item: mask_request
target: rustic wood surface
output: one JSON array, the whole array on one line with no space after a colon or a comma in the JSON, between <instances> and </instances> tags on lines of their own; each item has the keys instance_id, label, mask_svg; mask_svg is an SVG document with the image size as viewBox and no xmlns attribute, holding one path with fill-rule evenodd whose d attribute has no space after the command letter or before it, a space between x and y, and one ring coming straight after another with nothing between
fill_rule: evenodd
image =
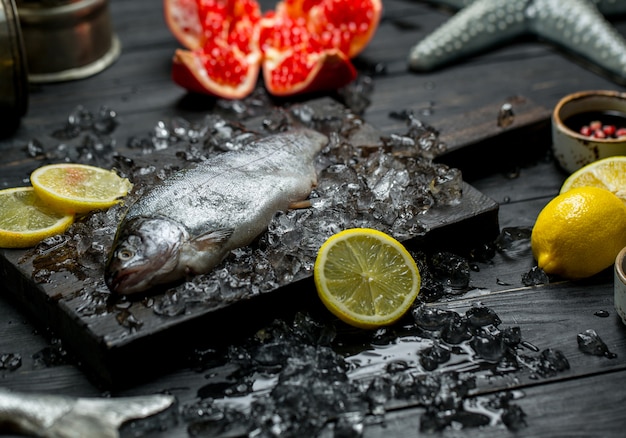
<instances>
[{"instance_id":1,"label":"rustic wood surface","mask_svg":"<svg viewBox=\"0 0 626 438\"><path fill-rule=\"evenodd\" d=\"M364 74L375 71L370 104L363 114L364 119L386 133L404 133L405 125L391 113L408 109L438 130L451 151L440 159L461 169L467 182L499 204L499 227L531 227L540 209L556 194L566 175L550 157L549 111L565 94L586 89L624 89L551 45L527 39L510 44L452 66L430 73L410 73L406 61L410 47L451 16L451 11L437 9L422 1L384 1L384 16L376 37L357 61ZM514 382L507 381L479 386L476 395L502 392L514 389L523 394L516 402L526 413L527 427L516 433L499 426L441 431L440 436L622 436L626 420L622 412L626 393L621 382L626 376L626 329L612 307L613 277L609 270L588 281L525 287L520 279L535 263L527 250L514 259L498 256L472 274L471 283L481 292L436 304L447 309L462 310L479 301L495 310L505 325L520 325L525 339L541 349L556 347L568 357L570 369L554 377L536 380L524 375ZM94 77L72 82L31 86L29 109L18 130L0 142L3 157L0 188L24 185L30 172L42 162L28 157L24 149L29 140L38 139L51 144L50 134L64 125L66 116L79 105L94 111L104 105L116 110L120 124L114 135L121 145L134 136L146 136L158 121L178 116L197 121L216 107L216 100L188 95L169 80L170 58L177 45L164 23L160 0L110 1L114 27L122 43L122 55L114 65ZM41 366L37 358L43 351L56 351L59 337L6 291L16 288L6 266L2 264L0 293L0 354L15 353L22 356L22 365L16 371L0 371L0 385L9 389L82 396L118 396L170 392L183 404L197 399L197 391L211 380L207 373L185 367L118 389L107 388L92 379L72 356L59 358L54 366ZM384 424L368 426L363 436L417 436L422 408L403 404L386 413ZM576 334L593 327L618 358L611 359L583 354L576 345ZM501 129L496 123L499 110L506 101L513 105L515 116L513 125ZM188 436L184 423L154 436ZM614 21L620 33L626 34L626 20ZM596 311L609 311L608 318L597 317ZM3 253L3 264L12 259Z\"/></svg>"}]
</instances>

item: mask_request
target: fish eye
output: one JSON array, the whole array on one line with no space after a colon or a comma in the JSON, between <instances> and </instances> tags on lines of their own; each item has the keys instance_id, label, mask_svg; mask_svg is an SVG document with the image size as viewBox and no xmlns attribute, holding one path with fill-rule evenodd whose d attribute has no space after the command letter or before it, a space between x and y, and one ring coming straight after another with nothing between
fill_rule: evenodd
<instances>
[{"instance_id":1,"label":"fish eye","mask_svg":"<svg viewBox=\"0 0 626 438\"><path fill-rule=\"evenodd\" d=\"M129 260L134 257L135 253L132 251L128 249L123 249L119 251L118 250L117 256L120 260L125 261Z\"/></svg>"}]
</instances>

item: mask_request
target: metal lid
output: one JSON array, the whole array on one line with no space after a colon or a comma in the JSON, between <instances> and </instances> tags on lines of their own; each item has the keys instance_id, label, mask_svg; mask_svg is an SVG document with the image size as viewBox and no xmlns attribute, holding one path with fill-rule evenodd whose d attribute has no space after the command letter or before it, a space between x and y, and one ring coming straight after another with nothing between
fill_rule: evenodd
<instances>
[{"instance_id":1,"label":"metal lid","mask_svg":"<svg viewBox=\"0 0 626 438\"><path fill-rule=\"evenodd\" d=\"M28 80L26 58L16 6L13 0L0 0L0 135L6 135L14 130L22 116L26 114L28 103Z\"/></svg>"},{"instance_id":2,"label":"metal lid","mask_svg":"<svg viewBox=\"0 0 626 438\"><path fill-rule=\"evenodd\" d=\"M108 0L16 0L17 9L27 59L28 79L30 83L45 83L81 79L98 73L113 63L120 56L121 48L119 40L114 34L110 14Z\"/></svg>"}]
</instances>

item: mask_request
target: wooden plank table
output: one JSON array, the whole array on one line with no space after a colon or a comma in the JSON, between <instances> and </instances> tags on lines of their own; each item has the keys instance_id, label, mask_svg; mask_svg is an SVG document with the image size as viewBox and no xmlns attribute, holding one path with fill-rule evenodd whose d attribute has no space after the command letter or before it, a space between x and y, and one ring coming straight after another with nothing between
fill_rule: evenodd
<instances>
[{"instance_id":1,"label":"wooden plank table","mask_svg":"<svg viewBox=\"0 0 626 438\"><path fill-rule=\"evenodd\" d=\"M364 73L375 70L371 102L364 112L363 119L388 134L405 132L406 124L392 113L411 111L440 132L440 138L448 144L449 153L439 159L462 170L466 181L499 204L499 227L531 228L539 211L557 192L565 176L550 157L549 110L563 95L584 89L624 89L551 46L531 39L516 42L438 71L417 74L407 71L408 49L450 16L450 12L436 9L421 1L384 1L384 16L375 39L356 61ZM479 302L496 311L504 327L519 326L524 340L539 350L558 349L568 359L569 369L540 378L522 370L500 379L479 375L476 388L467 399L473 401L513 394L516 403L524 412L526 425L516 433L500 423L479 427L446 427L439 436L622 436L626 422L622 408L626 393L620 382L626 375L626 329L612 307L613 275L608 271L583 282L566 282L526 287L521 278L535 264L527 245L514 254L498 253L491 261L477 262L470 281L472 291L428 305L461 313ZM50 134L63 127L67 115L80 105L94 112L104 105L116 111L120 124L114 138L122 146L135 137L147 137L158 121L180 116L196 122L221 105L212 99L188 95L169 80L170 58L177 45L165 26L160 1L110 1L114 27L123 45L121 58L103 73L81 81L31 86L29 110L16 133L0 141L3 157L0 188L24 185L30 172L43 163L25 153L26 144L35 139L52 148L60 142ZM3 270L0 300L0 355L18 354L23 362L16 370L0 370L2 388L80 396L120 396L169 392L178 398L180 408L199 402L208 385L221 383L227 366L186 366L118 388L108 388L91 379L75 353L64 348L63 340L9 294L8 273ZM363 436L404 436L417 434L426 408L412 400L389 401L384 419L368 420ZM579 351L576 335L588 329L596 330L617 358L592 356ZM289 322L299 310L321 311L313 293L302 303L291 304L286 310L262 309L270 321L275 313ZM189 436L191 423L179 416L177 425L169 424L165 431L151 431L150 436ZM514 106L515 123L505 128L497 127L498 110L507 102ZM191 340L201 350L213 332ZM626 20L614 22L620 32L626 35ZM250 335L260 328L255 326L242 331Z\"/></svg>"}]
</instances>

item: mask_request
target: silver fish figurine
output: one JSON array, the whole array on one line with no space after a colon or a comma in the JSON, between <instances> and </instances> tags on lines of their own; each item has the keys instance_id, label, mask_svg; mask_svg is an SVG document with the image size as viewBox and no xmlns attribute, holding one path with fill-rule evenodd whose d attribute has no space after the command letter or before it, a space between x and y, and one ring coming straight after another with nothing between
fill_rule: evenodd
<instances>
[{"instance_id":1,"label":"silver fish figurine","mask_svg":"<svg viewBox=\"0 0 626 438\"><path fill-rule=\"evenodd\" d=\"M104 438L119 438L119 427L126 421L147 418L175 405L175 397L167 395L157 395L111 398L78 398L56 395L15 392L0 388L0 431L7 431L45 438L77 438L81 437Z\"/></svg>"},{"instance_id":2,"label":"silver fish figurine","mask_svg":"<svg viewBox=\"0 0 626 438\"><path fill-rule=\"evenodd\" d=\"M231 250L248 245L265 230L276 212L286 210L299 201L305 200L318 180L313 159L329 141L326 136L314 130L299 128L291 131L265 137L238 150L217 154L196 166L181 170L150 190L130 207L119 226L105 271L105 282L113 293L130 294L148 291L155 286L175 282L191 275L208 273L226 257Z\"/></svg>"}]
</instances>

